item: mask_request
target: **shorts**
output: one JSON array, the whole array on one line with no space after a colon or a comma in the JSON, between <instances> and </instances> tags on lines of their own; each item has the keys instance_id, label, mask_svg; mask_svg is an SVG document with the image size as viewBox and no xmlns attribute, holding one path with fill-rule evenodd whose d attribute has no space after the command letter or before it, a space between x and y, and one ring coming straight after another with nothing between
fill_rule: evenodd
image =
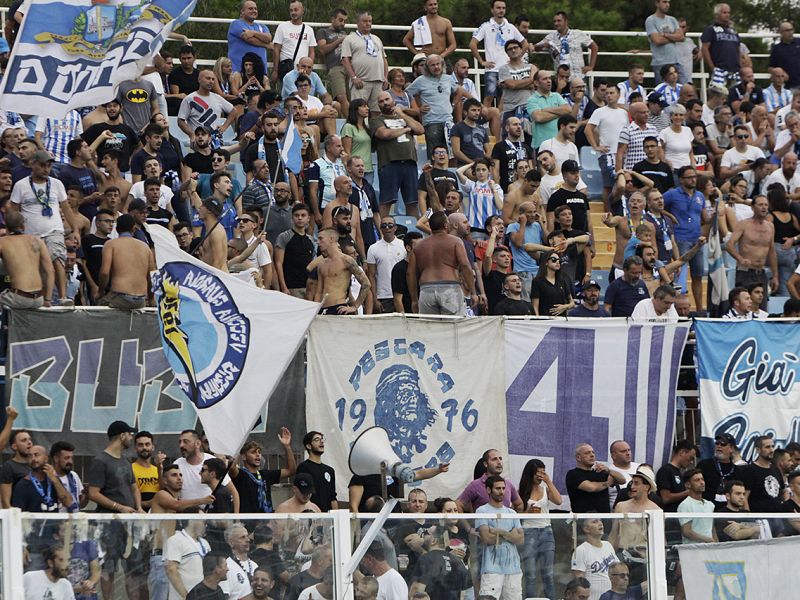
<instances>
[{"instance_id":1,"label":"shorts","mask_svg":"<svg viewBox=\"0 0 800 600\"><path fill-rule=\"evenodd\" d=\"M426 151L428 160L431 161L433 154L433 148L437 146L445 146L448 150L451 156L450 132L453 126L453 122L449 121L444 123L432 123L423 126L426 140Z\"/></svg>"},{"instance_id":2,"label":"shorts","mask_svg":"<svg viewBox=\"0 0 800 600\"><path fill-rule=\"evenodd\" d=\"M611 154L602 154L598 159L600 169L602 177L602 185L606 188L613 188L615 181L614 156Z\"/></svg>"},{"instance_id":3,"label":"shorts","mask_svg":"<svg viewBox=\"0 0 800 600\"><path fill-rule=\"evenodd\" d=\"M418 174L416 162L410 161L393 161L379 168L378 173L380 185L379 204L392 204L398 199L398 192L402 193L403 200L407 203L417 203L417 192Z\"/></svg>"},{"instance_id":4,"label":"shorts","mask_svg":"<svg viewBox=\"0 0 800 600\"><path fill-rule=\"evenodd\" d=\"M44 241L51 259L54 263L57 259L64 265L66 261L66 250L63 232L54 232L42 236L41 239Z\"/></svg>"},{"instance_id":5,"label":"shorts","mask_svg":"<svg viewBox=\"0 0 800 600\"><path fill-rule=\"evenodd\" d=\"M381 308L383 313L391 313L395 312L395 306L393 298L383 298L378 300L379 304L380 302Z\"/></svg>"},{"instance_id":6,"label":"shorts","mask_svg":"<svg viewBox=\"0 0 800 600\"><path fill-rule=\"evenodd\" d=\"M340 66L336 66L328 70L328 91L334 98L344 96L347 94L347 79L344 67Z\"/></svg>"},{"instance_id":7,"label":"shorts","mask_svg":"<svg viewBox=\"0 0 800 600\"><path fill-rule=\"evenodd\" d=\"M371 111L375 112L379 112L378 101L378 96L383 90L384 83L381 81L365 81L361 89L356 88L351 82L350 87L350 96L351 100L360 99L366 100Z\"/></svg>"},{"instance_id":8,"label":"shorts","mask_svg":"<svg viewBox=\"0 0 800 600\"><path fill-rule=\"evenodd\" d=\"M342 303L327 307L321 308L318 314L323 315L339 315L338 310L341 307L346 307L350 305L346 303Z\"/></svg>"},{"instance_id":9,"label":"shorts","mask_svg":"<svg viewBox=\"0 0 800 600\"><path fill-rule=\"evenodd\" d=\"M98 301L98 305L107 306L121 310L132 310L144 308L146 304L146 296L142 295L136 295L120 293L110 291Z\"/></svg>"},{"instance_id":10,"label":"shorts","mask_svg":"<svg viewBox=\"0 0 800 600\"><path fill-rule=\"evenodd\" d=\"M513 574L501 574L485 573L481 575L479 596L489 596L497 600L517 600L522 598L522 572Z\"/></svg>"},{"instance_id":11,"label":"shorts","mask_svg":"<svg viewBox=\"0 0 800 600\"><path fill-rule=\"evenodd\" d=\"M703 276L705 264L704 258L705 254L703 247L689 262L689 268L692 278L699 278ZM679 253L682 255L690 250L694 245L695 241L683 240L676 240L677 242Z\"/></svg>"},{"instance_id":12,"label":"shorts","mask_svg":"<svg viewBox=\"0 0 800 600\"><path fill-rule=\"evenodd\" d=\"M739 72L735 70L731 71L728 71L716 66L712 73L710 85L717 85L727 87L735 86L742 82Z\"/></svg>"},{"instance_id":13,"label":"shorts","mask_svg":"<svg viewBox=\"0 0 800 600\"><path fill-rule=\"evenodd\" d=\"M484 75L484 97L489 96L497 98L502 97L502 88L498 85L499 79L499 71L487 71Z\"/></svg>"},{"instance_id":14,"label":"shorts","mask_svg":"<svg viewBox=\"0 0 800 600\"><path fill-rule=\"evenodd\" d=\"M419 297L419 314L447 315L455 315L466 316L466 307L463 294L460 283L453 281L443 281L439 282L421 283Z\"/></svg>"}]
</instances>

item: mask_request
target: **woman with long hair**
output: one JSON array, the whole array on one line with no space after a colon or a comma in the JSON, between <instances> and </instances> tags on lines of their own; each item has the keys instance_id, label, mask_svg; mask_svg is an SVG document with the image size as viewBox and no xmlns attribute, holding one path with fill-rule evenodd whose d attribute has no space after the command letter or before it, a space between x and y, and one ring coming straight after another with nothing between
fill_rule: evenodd
<instances>
[{"instance_id":1,"label":"woman with long hair","mask_svg":"<svg viewBox=\"0 0 800 600\"><path fill-rule=\"evenodd\" d=\"M300 134L302 145L301 153L303 164L303 169L298 177L298 186L301 196L300 201L310 207L310 199L309 182L312 176L310 172L314 165L314 161L319 158L314 142L313 136L309 132L301 131Z\"/></svg>"},{"instance_id":2,"label":"woman with long hair","mask_svg":"<svg viewBox=\"0 0 800 600\"><path fill-rule=\"evenodd\" d=\"M769 203L769 214L767 218L774 224L774 245L777 258L779 286L777 296L789 296L787 282L794 271L797 260L797 253L794 246L796 236L800 235L800 225L796 216L790 212L790 203L786 195L786 191L781 183L773 183L768 188L767 196Z\"/></svg>"},{"instance_id":3,"label":"woman with long hair","mask_svg":"<svg viewBox=\"0 0 800 600\"><path fill-rule=\"evenodd\" d=\"M539 270L532 283L531 298L535 314L542 316L557 316L562 315L575 306L575 302L572 296L572 285L567 276L561 272L561 258L555 251L543 251L540 261Z\"/></svg>"},{"instance_id":4,"label":"woman with long hair","mask_svg":"<svg viewBox=\"0 0 800 600\"><path fill-rule=\"evenodd\" d=\"M238 97L232 90L231 79L233 71L233 66L231 60L226 57L219 57L215 63L212 70L217 78L212 91L221 96L230 102L234 100Z\"/></svg>"},{"instance_id":5,"label":"woman with long hair","mask_svg":"<svg viewBox=\"0 0 800 600\"><path fill-rule=\"evenodd\" d=\"M405 88L407 84L406 76L402 69L395 68L390 70L387 75L388 81L390 86L388 91L394 100L396 105L402 108L406 114L414 118L420 119L420 114L419 107L415 99L405 92Z\"/></svg>"},{"instance_id":6,"label":"woman with long hair","mask_svg":"<svg viewBox=\"0 0 800 600\"><path fill-rule=\"evenodd\" d=\"M239 96L244 97L250 92L255 92L260 93L266 90L270 89L269 79L266 75L266 68L261 58L256 53L248 52L243 55L240 70L231 74L231 83L232 93Z\"/></svg>"},{"instance_id":7,"label":"woman with long hair","mask_svg":"<svg viewBox=\"0 0 800 600\"><path fill-rule=\"evenodd\" d=\"M550 520L543 518L521 520L526 540L521 553L524 582L524 597L536 597L536 578L541 578L544 596L552 600L556 599L554 584L554 570L555 542ZM562 497L547 473L544 463L538 459L531 459L526 463L521 476L518 491L526 513L533 514L548 514L551 502L555 507L561 505Z\"/></svg>"},{"instance_id":8,"label":"woman with long hair","mask_svg":"<svg viewBox=\"0 0 800 600\"><path fill-rule=\"evenodd\" d=\"M348 156L356 156L363 159L365 166L364 178L371 184L373 183L373 172L371 134L368 124L370 111L367 101L362 99L355 99L350 102L347 120L340 131L340 135L344 149Z\"/></svg>"}]
</instances>

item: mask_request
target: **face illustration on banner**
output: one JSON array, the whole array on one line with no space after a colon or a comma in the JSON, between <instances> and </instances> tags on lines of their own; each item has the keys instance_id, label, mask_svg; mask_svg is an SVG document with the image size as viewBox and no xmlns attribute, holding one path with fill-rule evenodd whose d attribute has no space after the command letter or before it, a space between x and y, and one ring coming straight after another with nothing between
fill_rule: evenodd
<instances>
[{"instance_id":1,"label":"face illustration on banner","mask_svg":"<svg viewBox=\"0 0 800 600\"><path fill-rule=\"evenodd\" d=\"M471 432L477 427L479 415L472 399L461 400L447 395L454 390L456 383L444 369L445 365L438 354L427 349L424 343L416 341L409 344L405 338L380 341L362 355L349 378L355 398L338 398L336 406L340 431L347 429L356 433L374 424L387 430L392 448L404 463L430 467L451 462L456 452L447 440L435 448L429 446L429 440L435 431L439 438L446 438L456 432ZM370 424L367 399L374 388L375 403ZM393 364L392 358L401 357L402 362ZM405 363L412 357L416 359L411 366Z\"/></svg>"}]
</instances>

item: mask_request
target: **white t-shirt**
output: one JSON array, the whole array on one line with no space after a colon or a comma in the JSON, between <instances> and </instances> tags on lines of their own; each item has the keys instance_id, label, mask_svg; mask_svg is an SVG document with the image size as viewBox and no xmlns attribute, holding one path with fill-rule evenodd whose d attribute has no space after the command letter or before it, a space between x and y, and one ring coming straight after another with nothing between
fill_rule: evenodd
<instances>
[{"instance_id":1,"label":"white t-shirt","mask_svg":"<svg viewBox=\"0 0 800 600\"><path fill-rule=\"evenodd\" d=\"M785 118L788 113L793 111L792 105L790 104L780 109L776 114L775 121L775 129L776 133L781 131L785 129ZM778 146L776 139L776 149Z\"/></svg>"},{"instance_id":2,"label":"white t-shirt","mask_svg":"<svg viewBox=\"0 0 800 600\"><path fill-rule=\"evenodd\" d=\"M497 72L500 66L506 64L509 60L504 47L506 42L513 39L522 42L524 39L516 27L504 18L502 23L498 24L493 18L480 25L478 29L473 33L472 37L484 43L485 55L485 61L494 63L494 67L486 70L489 72Z\"/></svg>"},{"instance_id":3,"label":"white t-shirt","mask_svg":"<svg viewBox=\"0 0 800 600\"><path fill-rule=\"evenodd\" d=\"M765 158L763 151L755 146L748 145L744 153L740 152L734 147L731 148L725 151L721 159L720 165L723 167L734 167L748 161L753 161L759 158Z\"/></svg>"},{"instance_id":4,"label":"white t-shirt","mask_svg":"<svg viewBox=\"0 0 800 600\"><path fill-rule=\"evenodd\" d=\"M23 587L25 594L25 600L74 600L75 596L70 582L64 577L53 583L43 570L24 572L23 579Z\"/></svg>"},{"instance_id":5,"label":"white t-shirt","mask_svg":"<svg viewBox=\"0 0 800 600\"><path fill-rule=\"evenodd\" d=\"M377 241L369 247L366 259L367 264L371 264L376 266L376 291L378 299L389 299L393 298L391 283L392 268L406 257L406 253L404 242L396 237L391 243L387 243L385 240L381 239Z\"/></svg>"},{"instance_id":6,"label":"white t-shirt","mask_svg":"<svg viewBox=\"0 0 800 600\"><path fill-rule=\"evenodd\" d=\"M762 190L767 190L772 183L780 183L788 193L793 193L800 185L800 171L796 170L792 176L791 179L787 180L781 167L771 173L765 180L765 181L762 185Z\"/></svg>"},{"instance_id":7,"label":"white t-shirt","mask_svg":"<svg viewBox=\"0 0 800 600\"><path fill-rule=\"evenodd\" d=\"M273 42L281 45L280 61L291 60L295 53L295 49L300 38L300 34L303 24L295 25L288 21L279 24L275 31ZM310 48L318 46L313 29L309 26L305 24L300 48L297 53L295 61L296 66L301 58L309 56Z\"/></svg>"},{"instance_id":8,"label":"white t-shirt","mask_svg":"<svg viewBox=\"0 0 800 600\"><path fill-rule=\"evenodd\" d=\"M158 204L159 208L163 209L172 210L171 205L171 201L173 197L173 191L169 187L162 184L160 187L160 194ZM130 189L129 194L135 199L139 199L146 202L144 187L144 178L138 182L133 184Z\"/></svg>"},{"instance_id":9,"label":"white t-shirt","mask_svg":"<svg viewBox=\"0 0 800 600\"><path fill-rule=\"evenodd\" d=\"M298 97L304 106L308 109L309 113L313 111L319 111L323 109L324 105L322 101L317 97L312 95L310 95L305 99Z\"/></svg>"},{"instance_id":10,"label":"white t-shirt","mask_svg":"<svg viewBox=\"0 0 800 600\"><path fill-rule=\"evenodd\" d=\"M562 143L554 137L543 142L539 147L539 151L548 150L552 152L556 160L557 165L560 167L565 160L575 160L580 166L579 153L577 147L573 142Z\"/></svg>"},{"instance_id":11,"label":"white t-shirt","mask_svg":"<svg viewBox=\"0 0 800 600\"><path fill-rule=\"evenodd\" d=\"M608 541L601 541L601 547L596 547L587 541L577 547L572 556L571 569L577 571L582 571L590 584L590 600L599 600L600 595L612 588L608 574L609 567L613 564L619 562L613 546Z\"/></svg>"},{"instance_id":12,"label":"white t-shirt","mask_svg":"<svg viewBox=\"0 0 800 600\"><path fill-rule=\"evenodd\" d=\"M326 598L319 593L316 588L316 584L305 589L299 594L298 600L326 600Z\"/></svg>"},{"instance_id":13,"label":"white t-shirt","mask_svg":"<svg viewBox=\"0 0 800 600\"><path fill-rule=\"evenodd\" d=\"M163 556L165 561L172 561L178 563L178 573L187 591L193 588L203 580L202 558L210 551L209 543L202 538L196 540L182 530L172 535L167 541ZM170 581L169 590L169 600L183 600Z\"/></svg>"},{"instance_id":14,"label":"white t-shirt","mask_svg":"<svg viewBox=\"0 0 800 600\"><path fill-rule=\"evenodd\" d=\"M589 124L595 125L597 129L598 145L608 146L610 155L614 156L617 149L620 131L630 123L628 112L622 108L613 108L606 106L599 108L593 112L589 120Z\"/></svg>"},{"instance_id":15,"label":"white t-shirt","mask_svg":"<svg viewBox=\"0 0 800 600\"><path fill-rule=\"evenodd\" d=\"M212 491L208 485L201 483L200 471L205 461L211 458L216 458L211 454L204 453L202 461L196 465L192 465L183 457L177 458L174 462L179 468L182 474L183 486L181 492L181 499L192 499L201 498L210 495ZM223 481L223 485L227 486L230 482L230 477L226 475Z\"/></svg>"},{"instance_id":16,"label":"white t-shirt","mask_svg":"<svg viewBox=\"0 0 800 600\"><path fill-rule=\"evenodd\" d=\"M651 298L647 298L637 303L630 317L635 320L650 320L662 322L677 322L679 317L674 305L670 306L666 313L662 315L657 314Z\"/></svg>"},{"instance_id":17,"label":"white t-shirt","mask_svg":"<svg viewBox=\"0 0 800 600\"><path fill-rule=\"evenodd\" d=\"M701 120L706 127L713 125L715 121L714 118L714 109L710 108L707 104L703 104Z\"/></svg>"},{"instance_id":18,"label":"white t-shirt","mask_svg":"<svg viewBox=\"0 0 800 600\"><path fill-rule=\"evenodd\" d=\"M409 594L408 587L402 576L394 569L390 569L386 573L376 578L379 588L377 595L377 600L405 600Z\"/></svg>"},{"instance_id":19,"label":"white t-shirt","mask_svg":"<svg viewBox=\"0 0 800 600\"><path fill-rule=\"evenodd\" d=\"M670 127L663 129L659 134L659 139L665 150L665 160L670 163L673 170L690 165L689 154L692 149L693 134L688 127L683 126L678 134Z\"/></svg>"},{"instance_id":20,"label":"white t-shirt","mask_svg":"<svg viewBox=\"0 0 800 600\"><path fill-rule=\"evenodd\" d=\"M250 267L256 267L260 269L262 267L271 264L272 260L270 256L269 251L265 244L259 242L259 247L252 253L248 259L244 261L244 264ZM253 236L245 241L248 245L251 245L257 241L257 237Z\"/></svg>"},{"instance_id":21,"label":"white t-shirt","mask_svg":"<svg viewBox=\"0 0 800 600\"><path fill-rule=\"evenodd\" d=\"M227 596L229 600L237 600L246 596L252 593L249 576L250 578L257 567L256 563L250 560L236 562L231 556L226 559L228 569L227 580L220 582L220 587Z\"/></svg>"},{"instance_id":22,"label":"white t-shirt","mask_svg":"<svg viewBox=\"0 0 800 600\"><path fill-rule=\"evenodd\" d=\"M17 204L25 222L25 233L38 236L43 236L54 233L64 233L63 224L59 210L59 204L67 201L67 195L63 184L60 180L50 177L47 183L33 183L33 190L31 177L24 177L14 185L10 199L12 203ZM45 201L50 210L50 216L44 216L42 213ZM49 197L45 198L48 194L48 182L50 188ZM37 195L41 198L41 202L37 199Z\"/></svg>"}]
</instances>

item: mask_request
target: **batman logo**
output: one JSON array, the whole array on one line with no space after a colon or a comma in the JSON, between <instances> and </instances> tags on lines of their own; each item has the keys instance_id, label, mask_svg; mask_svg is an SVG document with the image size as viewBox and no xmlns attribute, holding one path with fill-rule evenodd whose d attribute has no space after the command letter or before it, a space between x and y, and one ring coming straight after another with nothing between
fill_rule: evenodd
<instances>
[{"instance_id":1,"label":"batman logo","mask_svg":"<svg viewBox=\"0 0 800 600\"><path fill-rule=\"evenodd\" d=\"M149 95L147 91L140 88L129 90L126 95L126 99L130 102L135 103L146 103L149 99Z\"/></svg>"}]
</instances>

